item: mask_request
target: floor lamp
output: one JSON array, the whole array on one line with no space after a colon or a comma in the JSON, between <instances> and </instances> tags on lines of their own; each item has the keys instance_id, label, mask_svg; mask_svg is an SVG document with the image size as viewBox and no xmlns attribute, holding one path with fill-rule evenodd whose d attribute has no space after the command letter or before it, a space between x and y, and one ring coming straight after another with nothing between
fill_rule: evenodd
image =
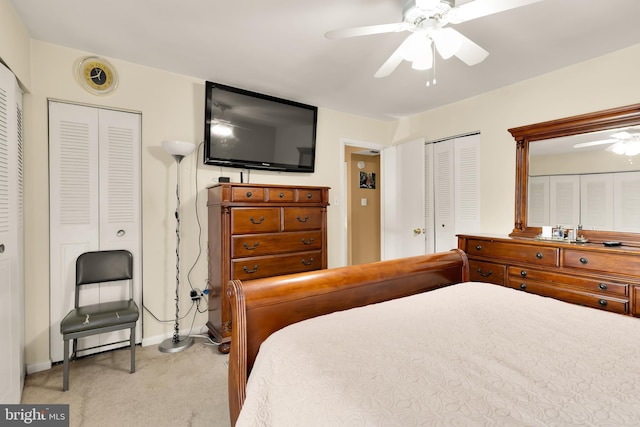
<instances>
[{"instance_id":1,"label":"floor lamp","mask_svg":"<svg viewBox=\"0 0 640 427\"><path fill-rule=\"evenodd\" d=\"M195 148L195 144L188 142L173 140L162 141L162 146L167 153L174 157L176 164L177 175L176 180L176 197L177 203L175 212L176 224L176 269L175 320L173 336L163 341L159 347L160 351L166 353L175 353L188 349L193 343L193 338L187 336L180 339L179 332L179 300L180 278L180 176L180 164L182 159L186 156L192 153Z\"/></svg>"}]
</instances>

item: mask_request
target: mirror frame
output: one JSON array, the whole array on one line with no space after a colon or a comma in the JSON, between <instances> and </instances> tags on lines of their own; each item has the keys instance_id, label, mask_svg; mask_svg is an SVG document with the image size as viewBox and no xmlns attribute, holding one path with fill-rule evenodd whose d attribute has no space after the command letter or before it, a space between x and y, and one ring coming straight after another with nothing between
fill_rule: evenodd
<instances>
[{"instance_id":1,"label":"mirror frame","mask_svg":"<svg viewBox=\"0 0 640 427\"><path fill-rule=\"evenodd\" d=\"M527 221L528 211L527 200L529 165L529 147L530 143L541 140L629 126L640 125L640 104L626 106L549 121L508 129L516 141L516 168L514 229L510 236L515 237L537 237L541 232L541 227L527 227ZM619 241L626 246L640 246L640 233L619 232L600 230L584 230L581 234L591 242L600 243L604 241Z\"/></svg>"}]
</instances>

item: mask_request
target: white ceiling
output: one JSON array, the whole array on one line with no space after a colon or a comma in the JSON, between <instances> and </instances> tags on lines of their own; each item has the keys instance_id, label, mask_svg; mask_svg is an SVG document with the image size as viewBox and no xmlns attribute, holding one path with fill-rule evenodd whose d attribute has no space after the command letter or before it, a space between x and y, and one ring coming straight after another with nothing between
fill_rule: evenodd
<instances>
[{"instance_id":1,"label":"white ceiling","mask_svg":"<svg viewBox=\"0 0 640 427\"><path fill-rule=\"evenodd\" d=\"M107 2L88 2L84 0L10 0L33 38L109 57L332 109L380 119L388 119L407 116L501 87L640 43L640 0L548 0L456 25L456 29L491 53L483 63L470 67L455 58L436 60L437 85L426 88L427 73L413 70L405 62L389 77L377 79L374 74L408 33L390 33L330 41L323 36L329 30L402 21L402 0L111 0Z\"/></svg>"}]
</instances>

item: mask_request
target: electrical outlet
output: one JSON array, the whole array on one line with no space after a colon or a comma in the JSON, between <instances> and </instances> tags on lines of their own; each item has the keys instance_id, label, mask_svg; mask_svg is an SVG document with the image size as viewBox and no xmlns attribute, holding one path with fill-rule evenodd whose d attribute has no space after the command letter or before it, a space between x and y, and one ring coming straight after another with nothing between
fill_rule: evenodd
<instances>
[{"instance_id":1,"label":"electrical outlet","mask_svg":"<svg viewBox=\"0 0 640 427\"><path fill-rule=\"evenodd\" d=\"M200 296L198 290L194 289L193 288L190 292L190 296L192 300L192 301L197 302L200 298Z\"/></svg>"}]
</instances>

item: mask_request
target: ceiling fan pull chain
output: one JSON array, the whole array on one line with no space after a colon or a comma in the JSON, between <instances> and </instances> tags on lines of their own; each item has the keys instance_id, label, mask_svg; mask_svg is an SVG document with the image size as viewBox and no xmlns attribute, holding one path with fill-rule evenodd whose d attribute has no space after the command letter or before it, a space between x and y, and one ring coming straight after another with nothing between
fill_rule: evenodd
<instances>
[{"instance_id":1,"label":"ceiling fan pull chain","mask_svg":"<svg viewBox=\"0 0 640 427\"><path fill-rule=\"evenodd\" d=\"M435 53L436 49L433 49L432 51L433 59L432 65L433 63L432 70L433 78L431 83L429 80L427 80L426 85L428 88L431 84L435 85L437 83L435 75L436 69L436 55Z\"/></svg>"}]
</instances>

